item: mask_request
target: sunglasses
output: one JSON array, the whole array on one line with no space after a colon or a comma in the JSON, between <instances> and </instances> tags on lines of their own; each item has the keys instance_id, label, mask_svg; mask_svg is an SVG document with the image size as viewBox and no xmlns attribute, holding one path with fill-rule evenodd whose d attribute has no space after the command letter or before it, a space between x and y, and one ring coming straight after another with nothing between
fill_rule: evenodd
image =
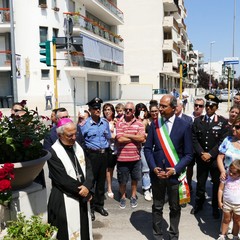
<instances>
[{"instance_id":1,"label":"sunglasses","mask_svg":"<svg viewBox=\"0 0 240 240\"><path fill-rule=\"evenodd\" d=\"M130 108L125 108L125 111L129 111L132 112L134 110Z\"/></svg>"},{"instance_id":2,"label":"sunglasses","mask_svg":"<svg viewBox=\"0 0 240 240\"><path fill-rule=\"evenodd\" d=\"M234 129L239 130L240 129L240 125L234 125L233 128L236 128Z\"/></svg>"},{"instance_id":3,"label":"sunglasses","mask_svg":"<svg viewBox=\"0 0 240 240\"><path fill-rule=\"evenodd\" d=\"M203 108L205 106L201 104L194 104L194 108L195 107Z\"/></svg>"},{"instance_id":4,"label":"sunglasses","mask_svg":"<svg viewBox=\"0 0 240 240\"><path fill-rule=\"evenodd\" d=\"M213 105L207 104L206 103L206 107L208 107L212 109L213 108L218 105L215 104L211 104Z\"/></svg>"},{"instance_id":5,"label":"sunglasses","mask_svg":"<svg viewBox=\"0 0 240 240\"><path fill-rule=\"evenodd\" d=\"M16 113L23 110L15 109L14 109L12 110Z\"/></svg>"}]
</instances>

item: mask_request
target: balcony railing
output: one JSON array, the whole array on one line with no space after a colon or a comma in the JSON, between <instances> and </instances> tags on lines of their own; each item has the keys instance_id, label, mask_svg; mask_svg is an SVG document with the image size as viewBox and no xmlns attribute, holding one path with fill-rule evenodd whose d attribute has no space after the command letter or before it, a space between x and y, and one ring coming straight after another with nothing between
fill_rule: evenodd
<instances>
[{"instance_id":1,"label":"balcony railing","mask_svg":"<svg viewBox=\"0 0 240 240\"><path fill-rule=\"evenodd\" d=\"M120 9L119 10L115 4L114 4L109 0L98 0L98 2L99 2L105 7L109 10L120 19L123 20L123 13Z\"/></svg>"},{"instance_id":2,"label":"balcony railing","mask_svg":"<svg viewBox=\"0 0 240 240\"><path fill-rule=\"evenodd\" d=\"M67 54L65 54L66 61L66 65L64 66L81 67L86 67L91 68L104 70L114 72L123 73L123 66L117 64L104 61L102 61L99 63L87 61L85 60L84 55L82 52L75 52L72 54L70 54L70 63L69 63Z\"/></svg>"},{"instance_id":3,"label":"balcony railing","mask_svg":"<svg viewBox=\"0 0 240 240\"><path fill-rule=\"evenodd\" d=\"M0 51L0 67L6 67L11 66L11 51Z\"/></svg>"},{"instance_id":4,"label":"balcony railing","mask_svg":"<svg viewBox=\"0 0 240 240\"><path fill-rule=\"evenodd\" d=\"M0 23L3 23L10 22L10 13L9 8L0 8Z\"/></svg>"},{"instance_id":5,"label":"balcony railing","mask_svg":"<svg viewBox=\"0 0 240 240\"><path fill-rule=\"evenodd\" d=\"M81 15L82 14L76 13L67 13L73 16L73 23L74 27L78 27L79 26L86 29L86 30L90 31L95 34L101 37L121 46L123 46L122 41L123 43L123 38L119 35L116 34L105 28L95 21L94 21L91 19Z\"/></svg>"}]
</instances>

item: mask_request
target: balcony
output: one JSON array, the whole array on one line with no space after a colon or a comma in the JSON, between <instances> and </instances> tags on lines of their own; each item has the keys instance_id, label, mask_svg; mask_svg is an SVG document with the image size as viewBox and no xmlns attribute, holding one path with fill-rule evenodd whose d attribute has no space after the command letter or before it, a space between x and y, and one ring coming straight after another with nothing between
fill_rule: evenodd
<instances>
[{"instance_id":1,"label":"balcony","mask_svg":"<svg viewBox=\"0 0 240 240\"><path fill-rule=\"evenodd\" d=\"M10 13L9 8L0 8L0 33L10 32Z\"/></svg>"},{"instance_id":2,"label":"balcony","mask_svg":"<svg viewBox=\"0 0 240 240\"><path fill-rule=\"evenodd\" d=\"M173 16L166 16L165 18L164 16L163 27L171 28L169 27L173 28L174 27L178 33L180 30L178 26L178 23Z\"/></svg>"},{"instance_id":3,"label":"balcony","mask_svg":"<svg viewBox=\"0 0 240 240\"><path fill-rule=\"evenodd\" d=\"M175 4L176 0L163 0L164 11L170 11L168 12L173 11L178 11L178 7L176 3Z\"/></svg>"},{"instance_id":4,"label":"balcony","mask_svg":"<svg viewBox=\"0 0 240 240\"><path fill-rule=\"evenodd\" d=\"M171 51L175 50L178 54L180 51L179 47L178 47L176 42L175 41L171 39L166 39L168 40L164 40L163 45L163 51Z\"/></svg>"},{"instance_id":5,"label":"balcony","mask_svg":"<svg viewBox=\"0 0 240 240\"><path fill-rule=\"evenodd\" d=\"M0 51L0 71L10 71L11 69L11 51L7 51L7 50L5 51Z\"/></svg>"},{"instance_id":6,"label":"balcony","mask_svg":"<svg viewBox=\"0 0 240 240\"><path fill-rule=\"evenodd\" d=\"M85 60L84 55L82 52L72 52L70 55L70 63L68 60L68 56L66 53L65 56L66 62L65 67L74 67L72 68L79 67L84 67L89 68L102 70L112 72L121 73L122 75L123 71L123 65L116 64L112 62L112 63L110 62L102 61L99 63L87 61Z\"/></svg>"},{"instance_id":7,"label":"balcony","mask_svg":"<svg viewBox=\"0 0 240 240\"><path fill-rule=\"evenodd\" d=\"M78 34L82 29L87 30L87 31L92 33L97 36L102 38L107 41L118 45L118 46L123 47L123 39L121 36L114 33L110 31L91 19L88 18L77 13L73 13L70 15L74 15L73 20L73 34Z\"/></svg>"},{"instance_id":8,"label":"balcony","mask_svg":"<svg viewBox=\"0 0 240 240\"><path fill-rule=\"evenodd\" d=\"M119 9L117 7L112 1L108 0L84 0L82 1L86 8L89 12L109 25L122 25L123 23L124 16L122 11Z\"/></svg>"}]
</instances>

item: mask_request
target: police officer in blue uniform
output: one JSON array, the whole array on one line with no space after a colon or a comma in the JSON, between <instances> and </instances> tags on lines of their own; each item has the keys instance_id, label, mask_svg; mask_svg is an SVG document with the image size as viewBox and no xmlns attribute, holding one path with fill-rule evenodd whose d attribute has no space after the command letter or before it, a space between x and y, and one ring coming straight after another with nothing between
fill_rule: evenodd
<instances>
[{"instance_id":1,"label":"police officer in blue uniform","mask_svg":"<svg viewBox=\"0 0 240 240\"><path fill-rule=\"evenodd\" d=\"M205 202L206 183L210 171L212 183L212 211L213 217L217 219L220 215L218 207L218 190L220 173L217 164L218 147L220 145L227 133L227 121L224 117L220 116L215 113L218 107L220 100L214 95L210 93L205 96L206 102L205 108L206 114L199 117L194 120L193 127L193 145L196 156L197 170L197 185L196 192L195 205L193 209L191 210L191 214L196 214L203 208L204 200Z\"/></svg>"},{"instance_id":2,"label":"police officer in blue uniform","mask_svg":"<svg viewBox=\"0 0 240 240\"><path fill-rule=\"evenodd\" d=\"M100 117L101 113L101 107L102 99L96 97L86 104L89 106L90 117L86 121L81 127L82 134L85 140L86 148L86 153L91 162L94 177L95 191L94 197L91 201L91 208L92 220L95 220L95 216L94 211L98 212L104 216L108 216L108 212L104 208L104 200L105 186L107 163L108 159L107 159L109 148L109 141L111 137L111 134L108 121L104 118Z\"/></svg>"}]
</instances>

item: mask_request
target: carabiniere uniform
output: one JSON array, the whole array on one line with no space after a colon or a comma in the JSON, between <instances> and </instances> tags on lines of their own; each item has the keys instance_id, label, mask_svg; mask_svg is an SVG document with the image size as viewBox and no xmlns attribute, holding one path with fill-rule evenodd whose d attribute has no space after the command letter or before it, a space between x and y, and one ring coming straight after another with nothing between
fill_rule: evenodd
<instances>
[{"instance_id":1,"label":"carabiniere uniform","mask_svg":"<svg viewBox=\"0 0 240 240\"><path fill-rule=\"evenodd\" d=\"M217 193L218 189L220 172L219 171L217 165L218 148L223 140L227 133L227 121L224 117L214 114L212 122L208 123L206 114L195 119L193 126L193 145L195 153L196 153L197 173L199 176L197 186L196 199L196 205L202 206L205 199L205 185L208 175L208 170L211 174L213 184L212 195L212 205L213 209L218 209ZM201 153L206 152L212 156L209 162L204 162L201 158Z\"/></svg>"}]
</instances>

